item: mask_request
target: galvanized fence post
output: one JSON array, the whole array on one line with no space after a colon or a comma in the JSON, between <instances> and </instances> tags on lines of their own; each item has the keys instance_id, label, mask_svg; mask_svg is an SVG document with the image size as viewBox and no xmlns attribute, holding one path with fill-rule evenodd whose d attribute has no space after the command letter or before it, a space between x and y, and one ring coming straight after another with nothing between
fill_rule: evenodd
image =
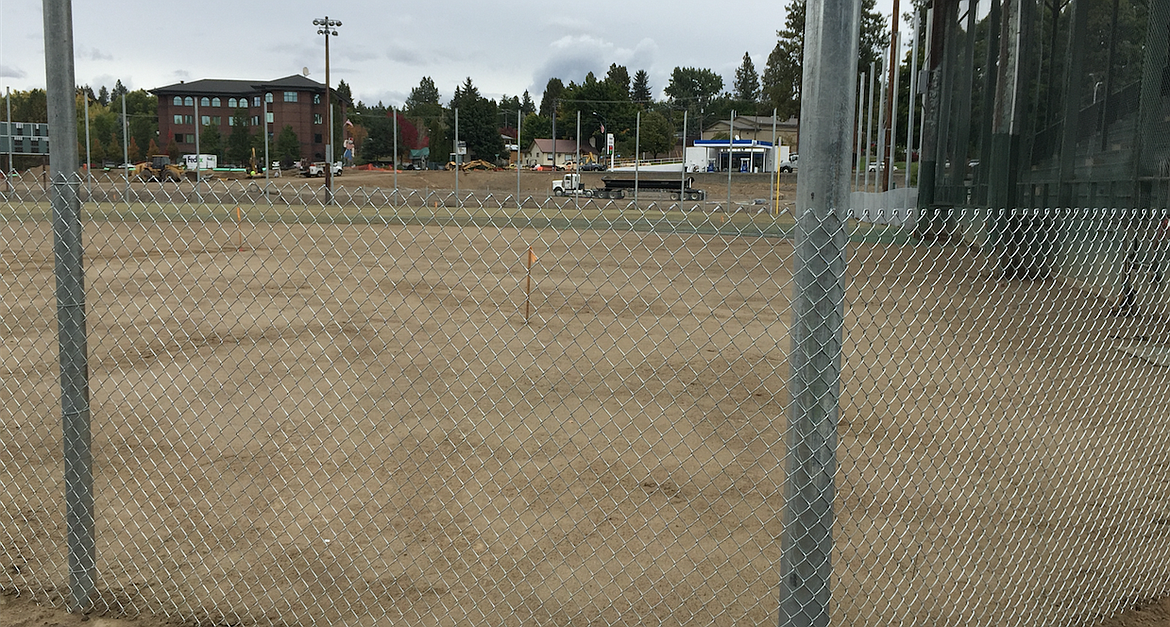
<instances>
[{"instance_id":1,"label":"galvanized fence post","mask_svg":"<svg viewBox=\"0 0 1170 627\"><path fill-rule=\"evenodd\" d=\"M43 7L46 64L48 121L53 133L53 148L50 155L51 199L53 219L55 270L57 289L58 325L63 438L65 511L68 552L69 609L76 613L89 607L95 579L95 550L92 461L84 288L82 261L77 139L71 8L71 0L44 0Z\"/></svg>"},{"instance_id":2,"label":"galvanized fence post","mask_svg":"<svg viewBox=\"0 0 1170 627\"><path fill-rule=\"evenodd\" d=\"M793 306L790 421L787 432L787 467L781 561L780 626L828 626L832 568L836 450L840 392L849 187L854 78L856 73L860 0L809 0L806 26L801 127L801 159L817 166L804 169L798 183Z\"/></svg>"}]
</instances>

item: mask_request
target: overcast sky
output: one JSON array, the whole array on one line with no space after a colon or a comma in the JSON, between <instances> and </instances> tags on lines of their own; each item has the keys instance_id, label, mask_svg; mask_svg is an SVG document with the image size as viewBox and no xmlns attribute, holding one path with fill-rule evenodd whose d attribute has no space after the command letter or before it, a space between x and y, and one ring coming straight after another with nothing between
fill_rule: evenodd
<instances>
[{"instance_id":1,"label":"overcast sky","mask_svg":"<svg viewBox=\"0 0 1170 627\"><path fill-rule=\"evenodd\" d=\"M581 2L414 2L355 0L339 2L198 0L194 2L73 1L75 68L77 84L112 87L119 78L129 89L149 89L202 78L269 80L299 73L307 67L311 79L324 82L324 42L311 21L325 16L342 21L338 37L330 39L332 85L343 79L351 86L355 99L370 104L400 105L424 75L433 78L445 103L468 76L483 96L496 99L529 91L537 105L549 77L580 83L589 70L602 79L612 62L627 66L631 78L638 69L647 70L655 97L660 98L674 66L708 68L723 76L728 91L746 51L761 74L783 24L785 0L635 2L604 0ZM37 0L0 0L0 87L24 90L45 85L42 4ZM878 9L888 14L893 0L878 0Z\"/></svg>"}]
</instances>

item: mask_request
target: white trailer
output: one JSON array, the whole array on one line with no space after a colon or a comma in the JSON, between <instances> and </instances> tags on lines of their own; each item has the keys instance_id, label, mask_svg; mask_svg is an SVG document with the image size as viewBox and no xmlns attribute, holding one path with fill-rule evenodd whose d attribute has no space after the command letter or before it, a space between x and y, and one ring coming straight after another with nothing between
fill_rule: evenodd
<instances>
[{"instance_id":1,"label":"white trailer","mask_svg":"<svg viewBox=\"0 0 1170 627\"><path fill-rule=\"evenodd\" d=\"M212 170L218 167L218 159L217 155L209 154L187 154L182 156L184 165L187 170Z\"/></svg>"}]
</instances>

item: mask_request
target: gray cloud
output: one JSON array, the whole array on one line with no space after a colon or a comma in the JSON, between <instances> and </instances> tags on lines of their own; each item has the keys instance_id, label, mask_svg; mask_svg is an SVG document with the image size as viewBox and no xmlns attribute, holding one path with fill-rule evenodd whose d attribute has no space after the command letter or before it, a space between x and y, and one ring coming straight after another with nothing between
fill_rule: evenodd
<instances>
[{"instance_id":1,"label":"gray cloud","mask_svg":"<svg viewBox=\"0 0 1170 627\"><path fill-rule=\"evenodd\" d=\"M382 90L374 89L359 93L354 94L355 101L359 101L368 106L375 106L380 102L386 106L394 106L398 103L404 102L409 93L398 90Z\"/></svg>"},{"instance_id":2,"label":"gray cloud","mask_svg":"<svg viewBox=\"0 0 1170 627\"><path fill-rule=\"evenodd\" d=\"M548 80L553 77L560 78L565 84L582 81L588 72L593 72L597 79L604 79L611 62L626 66L631 76L640 68L650 72L659 51L657 41L645 37L632 48L618 46L612 42L593 35L583 34L564 36L548 44L548 56L533 74L534 82L530 88L530 93L537 94L542 92Z\"/></svg>"},{"instance_id":3,"label":"gray cloud","mask_svg":"<svg viewBox=\"0 0 1170 627\"><path fill-rule=\"evenodd\" d=\"M0 65L0 77L4 77L22 79L27 76L26 72L16 67L5 65Z\"/></svg>"},{"instance_id":4,"label":"gray cloud","mask_svg":"<svg viewBox=\"0 0 1170 627\"><path fill-rule=\"evenodd\" d=\"M79 51L79 56L95 61L110 61L114 60L113 54L104 51L97 48L82 47Z\"/></svg>"},{"instance_id":5,"label":"gray cloud","mask_svg":"<svg viewBox=\"0 0 1170 627\"><path fill-rule=\"evenodd\" d=\"M426 58L415 48L399 44L390 47L385 53L388 60L405 65L415 67L421 67L426 65Z\"/></svg>"}]
</instances>

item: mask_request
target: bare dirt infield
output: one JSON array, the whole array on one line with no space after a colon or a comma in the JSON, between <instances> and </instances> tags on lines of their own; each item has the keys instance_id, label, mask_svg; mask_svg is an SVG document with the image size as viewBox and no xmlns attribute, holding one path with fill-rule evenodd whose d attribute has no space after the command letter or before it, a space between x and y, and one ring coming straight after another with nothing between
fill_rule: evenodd
<instances>
[{"instance_id":1,"label":"bare dirt infield","mask_svg":"<svg viewBox=\"0 0 1170 627\"><path fill-rule=\"evenodd\" d=\"M776 622L793 247L784 239L626 232L281 223L258 225L238 248L225 224L202 222L88 224L87 275L98 522L99 615L123 612L179 616L206 624L617 625L764 625ZM1084 624L1133 600L1094 591L1124 572L1137 594L1166 584L1165 568L1144 558L1165 552L1166 489L1143 462L1164 457L1166 431L1157 412L1125 412L1120 406L1159 408L1165 373L1116 351L1118 338L1167 337L1161 318L1103 319L1104 302L1063 284L998 282L981 255L963 249L887 247L859 242L851 246L839 480L838 613L856 622L889 623L910 616L942 623L983 622L1034 611ZM63 590L59 410L52 402L56 383L51 247L45 223L0 223L5 272L2 413L5 425L2 566L13 588ZM524 253L530 244L538 250L530 323L523 322ZM40 610L2 595L4 617L48 625ZM171 624L138 617L132 625Z\"/></svg>"}]
</instances>

